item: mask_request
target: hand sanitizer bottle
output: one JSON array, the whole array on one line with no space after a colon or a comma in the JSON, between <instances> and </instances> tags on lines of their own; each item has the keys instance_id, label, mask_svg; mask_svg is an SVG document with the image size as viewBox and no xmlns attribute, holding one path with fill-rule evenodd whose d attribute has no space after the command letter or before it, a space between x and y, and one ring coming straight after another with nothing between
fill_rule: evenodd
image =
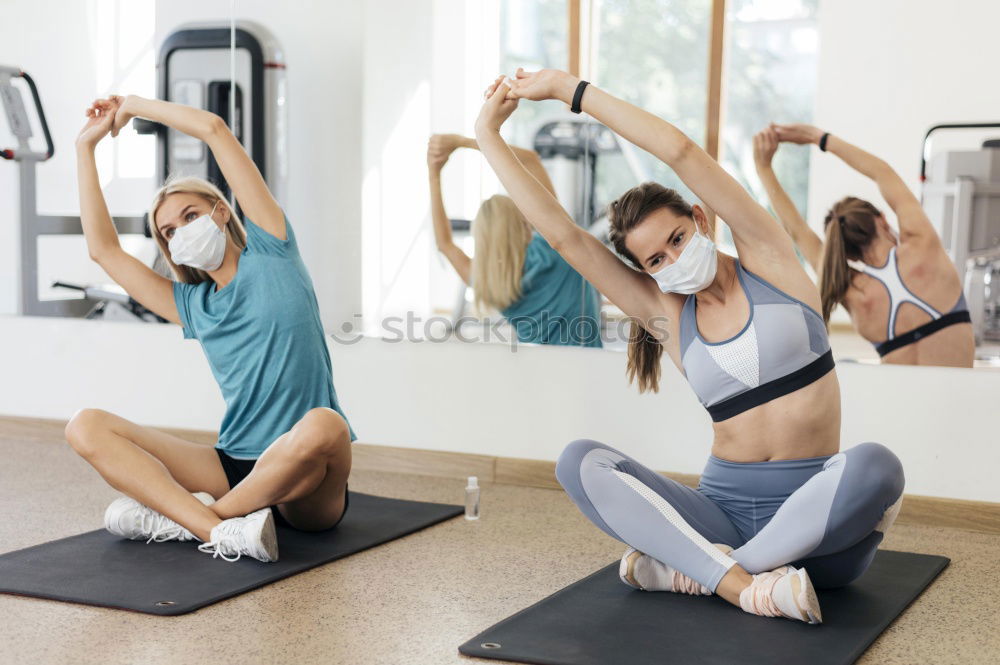
<instances>
[{"instance_id":1,"label":"hand sanitizer bottle","mask_svg":"<svg viewBox=\"0 0 1000 665\"><path fill-rule=\"evenodd\" d=\"M478 485L477 477L471 475L468 479L468 484L466 488L465 517L468 520L478 520L480 509L480 489Z\"/></svg>"}]
</instances>

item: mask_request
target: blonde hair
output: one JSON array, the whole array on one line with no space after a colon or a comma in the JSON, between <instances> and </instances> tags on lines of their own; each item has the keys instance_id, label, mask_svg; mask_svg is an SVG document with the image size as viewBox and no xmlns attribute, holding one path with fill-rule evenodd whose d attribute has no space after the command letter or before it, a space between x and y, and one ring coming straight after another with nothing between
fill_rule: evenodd
<instances>
[{"instance_id":1,"label":"blonde hair","mask_svg":"<svg viewBox=\"0 0 1000 665\"><path fill-rule=\"evenodd\" d=\"M246 232L235 211L218 188L207 180L193 176L170 177L164 185L154 196L148 216L151 234L158 246L162 255L178 281L186 283L199 283L212 280L207 272L188 266L175 264L171 257L167 241L160 232L155 220L156 213L170 195L178 193L194 194L204 199L208 204L224 206L229 212L229 219L226 225L226 234L236 245L241 250L246 247Z\"/></svg>"},{"instance_id":2,"label":"blonde hair","mask_svg":"<svg viewBox=\"0 0 1000 665\"><path fill-rule=\"evenodd\" d=\"M513 304L521 295L521 280L527 247L531 239L531 228L513 200L503 195L495 195L482 203L472 224L475 252L472 264L472 283L476 305L480 307L484 305L501 310Z\"/></svg>"}]
</instances>

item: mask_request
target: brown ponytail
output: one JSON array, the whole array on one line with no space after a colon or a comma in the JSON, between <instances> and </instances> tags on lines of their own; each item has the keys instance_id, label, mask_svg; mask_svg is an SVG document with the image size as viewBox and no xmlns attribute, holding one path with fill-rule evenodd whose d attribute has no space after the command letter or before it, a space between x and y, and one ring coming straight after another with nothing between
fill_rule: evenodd
<instances>
[{"instance_id":1,"label":"brown ponytail","mask_svg":"<svg viewBox=\"0 0 1000 665\"><path fill-rule=\"evenodd\" d=\"M663 351L663 345L636 320L631 320L630 323L626 373L630 383L637 383L640 393L649 391L658 392L658 385L661 372L661 359Z\"/></svg>"},{"instance_id":2,"label":"brown ponytail","mask_svg":"<svg viewBox=\"0 0 1000 665\"><path fill-rule=\"evenodd\" d=\"M846 197L834 204L824 220L826 234L823 259L820 274L820 288L823 318L828 324L833 309L842 302L851 282L851 274L847 260L861 260L864 251L876 236L877 232L876 219L881 216L880 211L871 203L855 197Z\"/></svg>"},{"instance_id":3,"label":"brown ponytail","mask_svg":"<svg viewBox=\"0 0 1000 665\"><path fill-rule=\"evenodd\" d=\"M610 224L609 238L618 254L626 259L637 269L641 270L641 264L625 245L625 239L628 233L636 227L652 212L666 207L677 216L693 217L692 208L678 192L653 182L647 182L629 190L616 200L609 204L608 213ZM663 346L640 321L632 319L630 328L626 370L629 381L637 383L640 392L658 392Z\"/></svg>"}]
</instances>

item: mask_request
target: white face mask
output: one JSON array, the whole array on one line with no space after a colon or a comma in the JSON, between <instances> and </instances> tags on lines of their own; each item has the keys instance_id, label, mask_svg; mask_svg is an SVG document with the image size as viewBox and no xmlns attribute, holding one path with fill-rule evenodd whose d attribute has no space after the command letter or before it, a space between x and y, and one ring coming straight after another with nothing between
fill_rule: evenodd
<instances>
[{"instance_id":1,"label":"white face mask","mask_svg":"<svg viewBox=\"0 0 1000 665\"><path fill-rule=\"evenodd\" d=\"M714 243L705 235L697 231L685 246L677 260L658 271L650 274L656 281L661 291L665 293L693 294L707 287L715 279L717 267L717 254Z\"/></svg>"},{"instance_id":2,"label":"white face mask","mask_svg":"<svg viewBox=\"0 0 1000 665\"><path fill-rule=\"evenodd\" d=\"M187 266L205 271L213 271L219 268L224 258L226 246L226 235L212 219L218 201L210 214L204 215L189 223L176 229L168 244L172 259L175 264Z\"/></svg>"}]
</instances>

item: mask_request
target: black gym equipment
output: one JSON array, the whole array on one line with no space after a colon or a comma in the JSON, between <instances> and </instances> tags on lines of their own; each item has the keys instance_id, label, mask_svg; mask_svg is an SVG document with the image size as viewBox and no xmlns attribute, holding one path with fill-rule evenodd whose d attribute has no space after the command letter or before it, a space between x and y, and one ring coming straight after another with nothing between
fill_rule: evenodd
<instances>
[{"instance_id":1,"label":"black gym equipment","mask_svg":"<svg viewBox=\"0 0 1000 665\"><path fill-rule=\"evenodd\" d=\"M219 24L193 24L181 26L167 36L160 48L157 67L157 94L160 99L207 110L220 116L247 150L277 200L284 201L287 167L287 111L286 66L282 49L269 31L254 22L238 21L232 26ZM163 125L136 118L132 125L139 134L156 134L158 147L157 168L158 182L163 183L169 175L193 175L212 181L228 198L230 190L212 154L202 142Z\"/></svg>"}]
</instances>

